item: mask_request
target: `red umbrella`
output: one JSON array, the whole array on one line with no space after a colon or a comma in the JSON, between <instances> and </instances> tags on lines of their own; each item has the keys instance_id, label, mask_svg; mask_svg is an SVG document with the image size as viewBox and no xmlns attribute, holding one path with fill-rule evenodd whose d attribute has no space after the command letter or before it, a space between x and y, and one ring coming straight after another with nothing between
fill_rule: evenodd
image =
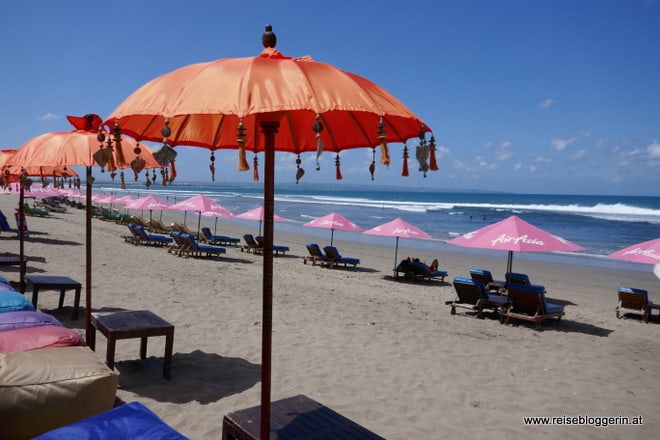
<instances>
[{"instance_id":1,"label":"red umbrella","mask_svg":"<svg viewBox=\"0 0 660 440\"><path fill-rule=\"evenodd\" d=\"M339 214L335 212L331 213L308 222L303 224L303 226L331 229L331 239L330 246L333 246L333 239L334 231L337 230L360 232L364 230L354 223Z\"/></svg>"},{"instance_id":2,"label":"red umbrella","mask_svg":"<svg viewBox=\"0 0 660 440\"><path fill-rule=\"evenodd\" d=\"M29 140L18 149L7 161L7 166L47 166L60 167L85 166L87 186L86 219L86 336L89 341L91 330L92 261L92 232L91 225L92 211L91 207L92 189L92 166L98 164L110 170L131 167L137 173L145 168L160 166L146 146L140 146L130 139L121 140L118 133L106 136L101 126L102 120L98 115L90 114L81 117L67 116L68 121L77 129L71 131L46 133ZM21 254L23 251L23 243L21 239Z\"/></svg>"},{"instance_id":3,"label":"red umbrella","mask_svg":"<svg viewBox=\"0 0 660 440\"><path fill-rule=\"evenodd\" d=\"M276 38L268 25L262 39L265 48L258 57L227 59L187 66L159 77L142 86L115 109L108 119L110 125L118 124L123 132L141 140L164 141L164 147L157 153L164 163L176 155L168 145L191 145L212 149L239 148L239 170L247 170L246 149L265 152L264 206L263 293L261 438L269 437L270 386L272 321L273 214L274 206L274 150L298 153L314 150L318 157L324 149L338 153L343 149L363 147L381 147L383 163L389 164L388 142L406 142L409 138L420 137L420 147L429 151L430 164L423 163L422 170L434 169L433 140L427 145L423 135L431 130L399 100L371 81L328 64L314 61L309 57L293 58L285 56L275 49ZM336 160L337 178L341 178L338 154ZM297 179L304 173L298 160ZM405 163L403 175L408 173ZM373 161L370 170L376 168Z\"/></svg>"},{"instance_id":4,"label":"red umbrella","mask_svg":"<svg viewBox=\"0 0 660 440\"><path fill-rule=\"evenodd\" d=\"M261 235L261 230L262 222L266 219L264 207L261 206L235 216L235 218L240 219L256 220L259 221L259 235ZM274 213L272 215L272 220L275 222L284 222L288 220Z\"/></svg>"},{"instance_id":5,"label":"red umbrella","mask_svg":"<svg viewBox=\"0 0 660 440\"><path fill-rule=\"evenodd\" d=\"M572 252L585 249L580 246L536 227L513 215L506 219L447 241L447 243L465 247L474 248L508 250L507 272L511 272L513 252Z\"/></svg>"},{"instance_id":6,"label":"red umbrella","mask_svg":"<svg viewBox=\"0 0 660 440\"><path fill-rule=\"evenodd\" d=\"M196 211L198 214L198 228L197 235L199 236L201 225L201 217L203 212L213 212L224 217L231 217L232 213L225 208L216 201L202 194L198 194L189 198L176 203L169 206L167 209L171 210L188 211Z\"/></svg>"},{"instance_id":7,"label":"red umbrella","mask_svg":"<svg viewBox=\"0 0 660 440\"><path fill-rule=\"evenodd\" d=\"M394 274L397 275L396 267L398 263L397 259L399 239L401 237L406 238L429 239L433 238L430 235L400 218L375 227L364 232L365 234L383 236L396 237L396 242L394 264Z\"/></svg>"}]
</instances>

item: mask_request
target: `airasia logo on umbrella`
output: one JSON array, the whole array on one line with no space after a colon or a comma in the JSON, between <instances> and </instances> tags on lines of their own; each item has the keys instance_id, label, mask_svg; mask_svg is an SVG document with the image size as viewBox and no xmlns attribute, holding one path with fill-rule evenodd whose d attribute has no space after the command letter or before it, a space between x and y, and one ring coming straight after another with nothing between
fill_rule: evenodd
<instances>
[{"instance_id":1,"label":"airasia logo on umbrella","mask_svg":"<svg viewBox=\"0 0 660 440\"><path fill-rule=\"evenodd\" d=\"M533 245L544 246L545 242L541 240L534 238L529 238L528 235L517 236L512 236L505 234L503 234L491 241L491 244L494 246L498 244L510 243L519 244L519 243Z\"/></svg>"},{"instance_id":2,"label":"airasia logo on umbrella","mask_svg":"<svg viewBox=\"0 0 660 440\"><path fill-rule=\"evenodd\" d=\"M654 259L660 261L660 254L655 253L654 250L650 249L635 248L635 249L630 250L622 253L622 255L629 256L627 255L634 256L642 256Z\"/></svg>"}]
</instances>

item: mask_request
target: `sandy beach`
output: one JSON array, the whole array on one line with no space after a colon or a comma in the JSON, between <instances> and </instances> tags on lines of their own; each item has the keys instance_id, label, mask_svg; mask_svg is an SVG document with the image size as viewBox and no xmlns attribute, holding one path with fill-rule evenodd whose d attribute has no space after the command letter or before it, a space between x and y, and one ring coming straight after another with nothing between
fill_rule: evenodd
<instances>
[{"instance_id":1,"label":"sandy beach","mask_svg":"<svg viewBox=\"0 0 660 440\"><path fill-rule=\"evenodd\" d=\"M415 251L422 260L439 259L440 267L450 273L445 282L407 283L390 280L393 248L353 243L344 234L334 242L344 255L361 259L358 269L328 269L303 263L309 236L279 232L275 224L275 243L290 246L290 255L274 258L272 400L303 393L388 439L474 438L479 439L576 438L652 438L660 427L660 382L660 324L656 310L647 325L634 316L616 319L617 286L624 285L648 290L652 300L660 303L660 282L651 271L635 272L516 260L515 271L527 273L534 283L545 285L550 299L566 305L566 315L559 324L547 321L539 333L530 323L503 325L490 313L483 321L461 310L453 317L445 302L456 297L451 281L456 276L468 276L468 268L478 267L491 270L497 278L502 278L506 259L455 252L438 254ZM122 237L129 232L126 226L93 219L93 312L148 309L176 326L171 381L161 377L164 338L150 338L148 360L140 361L138 340L118 341L115 370L120 374L117 396L124 401L141 401L180 433L192 439L219 438L225 413L260 404L262 257L230 248L222 259L187 259L168 254L165 249L127 244ZM52 213L50 218L27 217L30 237L25 246L29 273L65 275L85 283L85 244L84 211L69 207L67 213ZM642 415L644 426L526 426L522 417L634 417ZM64 325L84 332L84 319L71 320L72 297L67 296L64 311L57 312L57 295L45 293L39 297L39 309L55 315ZM19 243L14 233L0 233L1 253L18 253ZM235 223L219 221L218 234L240 237L249 230ZM17 196L0 195L0 207L13 225ZM18 282L18 269L11 267L0 270L0 274ZM105 337L97 335L97 355L105 360ZM164 222L180 221L180 213L164 212ZM398 255L411 254L402 240ZM202 219L202 224L213 228L213 219Z\"/></svg>"}]
</instances>

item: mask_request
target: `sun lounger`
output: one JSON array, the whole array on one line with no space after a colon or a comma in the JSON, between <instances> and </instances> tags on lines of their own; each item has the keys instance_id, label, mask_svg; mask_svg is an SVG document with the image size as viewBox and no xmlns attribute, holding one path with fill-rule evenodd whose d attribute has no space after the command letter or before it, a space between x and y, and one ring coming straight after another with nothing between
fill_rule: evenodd
<instances>
[{"instance_id":1,"label":"sun lounger","mask_svg":"<svg viewBox=\"0 0 660 440\"><path fill-rule=\"evenodd\" d=\"M184 240L181 236L182 233L178 231L172 231L170 234L174 242L168 247L168 253L170 253L179 256L185 256L192 252L191 242L188 240Z\"/></svg>"},{"instance_id":2,"label":"sun lounger","mask_svg":"<svg viewBox=\"0 0 660 440\"><path fill-rule=\"evenodd\" d=\"M499 311L506 307L509 301L506 296L496 295L489 294L484 285L479 281L463 277L455 277L453 281L454 288L456 292L456 299L445 303L451 307L451 314L454 315L457 307L477 311L477 318L483 318L483 309L489 309L495 311Z\"/></svg>"},{"instance_id":3,"label":"sun lounger","mask_svg":"<svg viewBox=\"0 0 660 440\"><path fill-rule=\"evenodd\" d=\"M482 282L486 288L490 292L497 293L501 294L506 292L506 281L497 280L493 279L492 273L487 270L474 268L469 270L470 275L471 279Z\"/></svg>"},{"instance_id":4,"label":"sun lounger","mask_svg":"<svg viewBox=\"0 0 660 440\"><path fill-rule=\"evenodd\" d=\"M203 227L201 230L204 237L209 244L213 245L232 246L236 246L240 243L240 239L232 237L212 234L209 227Z\"/></svg>"},{"instance_id":5,"label":"sun lounger","mask_svg":"<svg viewBox=\"0 0 660 440\"><path fill-rule=\"evenodd\" d=\"M252 252L250 253L260 254L262 251L262 246L257 242L252 234L244 234L243 237L245 244L241 247L241 251Z\"/></svg>"},{"instance_id":6,"label":"sun lounger","mask_svg":"<svg viewBox=\"0 0 660 440\"><path fill-rule=\"evenodd\" d=\"M543 286L535 284L532 284L527 274L519 273L509 272L505 274L506 286L514 285L531 286L531 287L542 288L545 290Z\"/></svg>"},{"instance_id":7,"label":"sun lounger","mask_svg":"<svg viewBox=\"0 0 660 440\"><path fill-rule=\"evenodd\" d=\"M348 265L352 265L355 269L359 263L360 265L360 260L357 258L349 257L345 257L340 254L338 250L335 246L325 246L324 249L331 267L335 267L340 264L343 264L344 268Z\"/></svg>"},{"instance_id":8,"label":"sun lounger","mask_svg":"<svg viewBox=\"0 0 660 440\"><path fill-rule=\"evenodd\" d=\"M161 220L153 219L148 222L148 230L154 233L164 234L168 234L173 231L173 228L171 227L166 226Z\"/></svg>"},{"instance_id":9,"label":"sun lounger","mask_svg":"<svg viewBox=\"0 0 660 440\"><path fill-rule=\"evenodd\" d=\"M48 211L36 208L31 208L28 204L24 204L24 211L26 215L30 216L47 217L50 215Z\"/></svg>"},{"instance_id":10,"label":"sun lounger","mask_svg":"<svg viewBox=\"0 0 660 440\"><path fill-rule=\"evenodd\" d=\"M648 323L649 318L653 303L648 298L648 292L645 290L627 287L620 287L618 290L618 304L616 308L616 314L617 318L621 318L626 313L636 313L641 315L644 322Z\"/></svg>"},{"instance_id":11,"label":"sun lounger","mask_svg":"<svg viewBox=\"0 0 660 440\"><path fill-rule=\"evenodd\" d=\"M307 243L306 247L310 255L303 258L303 263L306 264L309 260L314 265L318 264L321 265L329 265L329 258L321 249L318 244L314 243Z\"/></svg>"},{"instance_id":12,"label":"sun lounger","mask_svg":"<svg viewBox=\"0 0 660 440\"><path fill-rule=\"evenodd\" d=\"M541 323L548 319L557 317L558 323L565 313L563 305L552 304L547 302L545 296L545 290L543 286L528 286L513 284L509 284L508 290L509 305L500 314L502 321L508 323L511 318L528 321L536 323L537 330L541 330Z\"/></svg>"},{"instance_id":13,"label":"sun lounger","mask_svg":"<svg viewBox=\"0 0 660 440\"><path fill-rule=\"evenodd\" d=\"M410 261L406 259L401 262L397 267L395 272L398 279L398 274L402 272L404 280L426 280L426 281L439 278L442 282L448 274L446 270L432 270L424 263L420 261Z\"/></svg>"},{"instance_id":14,"label":"sun lounger","mask_svg":"<svg viewBox=\"0 0 660 440\"><path fill-rule=\"evenodd\" d=\"M143 219L142 217L136 216L132 216L131 218L131 222L136 225L141 226L145 228L148 228L148 222Z\"/></svg>"},{"instance_id":15,"label":"sun lounger","mask_svg":"<svg viewBox=\"0 0 660 440\"><path fill-rule=\"evenodd\" d=\"M166 236L148 233L144 227L139 225L129 224L128 226L132 231L136 231L137 244L145 245L160 246L164 246L172 243L174 238Z\"/></svg>"},{"instance_id":16,"label":"sun lounger","mask_svg":"<svg viewBox=\"0 0 660 440\"><path fill-rule=\"evenodd\" d=\"M183 241L188 243L188 247L185 253L186 256L201 257L211 257L213 256L218 257L226 253L226 249L218 246L199 244L193 235L185 233L180 233L180 236Z\"/></svg>"},{"instance_id":17,"label":"sun lounger","mask_svg":"<svg viewBox=\"0 0 660 440\"><path fill-rule=\"evenodd\" d=\"M288 246L278 245L273 244L273 252L276 256L281 254L284 255L290 250ZM264 237L262 236L258 236L254 238L262 250L264 246Z\"/></svg>"}]
</instances>

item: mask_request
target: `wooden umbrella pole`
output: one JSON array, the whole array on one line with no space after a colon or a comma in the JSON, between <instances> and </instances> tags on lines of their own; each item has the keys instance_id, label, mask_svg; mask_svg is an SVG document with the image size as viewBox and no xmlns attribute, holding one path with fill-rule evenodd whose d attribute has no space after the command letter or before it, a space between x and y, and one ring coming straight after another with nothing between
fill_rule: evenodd
<instances>
[{"instance_id":1,"label":"wooden umbrella pole","mask_svg":"<svg viewBox=\"0 0 660 440\"><path fill-rule=\"evenodd\" d=\"M22 262L25 257L24 244L25 239L24 234L27 227L26 225L24 201L24 186L22 180L19 183L19 209L18 213L19 217L19 221L17 222L19 239L19 272L20 270L19 279L19 288L21 293L25 293L25 281L26 263Z\"/></svg>"},{"instance_id":2,"label":"wooden umbrella pole","mask_svg":"<svg viewBox=\"0 0 660 440\"><path fill-rule=\"evenodd\" d=\"M265 440L269 439L270 427L271 368L272 340L272 301L273 261L273 255L274 175L275 149L275 135L279 127L279 122L269 121L262 121L260 125L265 138L264 220L263 272L263 300L262 347L261 386L260 429L260 439Z\"/></svg>"},{"instance_id":3,"label":"wooden umbrella pole","mask_svg":"<svg viewBox=\"0 0 660 440\"><path fill-rule=\"evenodd\" d=\"M86 166L86 178L87 182L86 189L86 275L85 298L85 317L86 341L91 341L91 329L92 285L92 207L91 203L92 193L92 166Z\"/></svg>"}]
</instances>

